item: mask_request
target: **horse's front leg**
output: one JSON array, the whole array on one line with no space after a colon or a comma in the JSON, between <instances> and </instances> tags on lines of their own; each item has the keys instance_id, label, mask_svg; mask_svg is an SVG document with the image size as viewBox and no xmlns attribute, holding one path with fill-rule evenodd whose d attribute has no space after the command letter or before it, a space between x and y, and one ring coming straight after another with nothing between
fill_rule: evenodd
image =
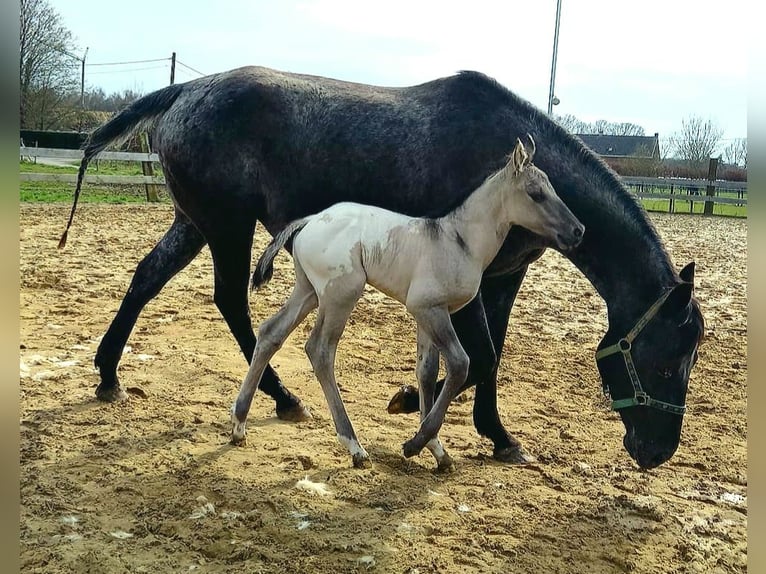
<instances>
[{"instance_id":1,"label":"horse's front leg","mask_svg":"<svg viewBox=\"0 0 766 574\"><path fill-rule=\"evenodd\" d=\"M486 323L496 355L496 360L490 372L484 372L476 382L476 392L473 413L474 423L478 433L490 439L494 444L493 457L500 461L519 464L531 462L533 458L526 453L517 439L504 428L497 409L497 373L507 331L511 310L527 269L526 265L520 270L511 274L483 279L481 289L481 294ZM470 337L471 333L469 330L464 336Z\"/></svg>"}]
</instances>

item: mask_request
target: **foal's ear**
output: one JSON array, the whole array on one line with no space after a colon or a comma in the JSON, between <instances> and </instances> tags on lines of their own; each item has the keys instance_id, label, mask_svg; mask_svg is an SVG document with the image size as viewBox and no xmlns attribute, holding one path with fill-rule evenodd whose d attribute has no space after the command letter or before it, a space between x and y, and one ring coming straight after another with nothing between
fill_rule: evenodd
<instances>
[{"instance_id":1,"label":"foal's ear","mask_svg":"<svg viewBox=\"0 0 766 574\"><path fill-rule=\"evenodd\" d=\"M521 173L528 162L529 157L523 144L519 138L517 138L517 143L513 151L512 156L512 160L514 175Z\"/></svg>"},{"instance_id":2,"label":"foal's ear","mask_svg":"<svg viewBox=\"0 0 766 574\"><path fill-rule=\"evenodd\" d=\"M528 153L529 157L528 158L528 162L531 164L533 160L536 150L536 145L534 140L531 134L527 132L527 138L529 141L529 146Z\"/></svg>"}]
</instances>

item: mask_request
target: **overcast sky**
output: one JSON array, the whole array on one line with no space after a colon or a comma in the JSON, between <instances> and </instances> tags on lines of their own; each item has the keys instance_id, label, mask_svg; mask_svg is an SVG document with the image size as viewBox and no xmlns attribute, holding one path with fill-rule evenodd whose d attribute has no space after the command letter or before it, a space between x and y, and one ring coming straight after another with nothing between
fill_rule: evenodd
<instances>
[{"instance_id":1,"label":"overcast sky","mask_svg":"<svg viewBox=\"0 0 766 574\"><path fill-rule=\"evenodd\" d=\"M91 0L49 0L76 38L81 51L87 47L86 85L110 92L130 88L146 93L169 84L171 52L177 52L176 83L245 65L258 65L379 85L401 86L419 83L464 69L474 69L488 74L545 111L547 107L557 0L464 0L456 3L415 0L389 0L377 3L343 0L249 0L187 1L135 0L120 3ZM557 114L572 114L585 121L628 121L642 126L648 135L659 132L662 140L680 128L682 119L692 114L712 119L724 129L724 138L747 137L747 48L744 24L748 15L746 0L731 0L721 3L668 0L562 0L555 92L561 103L553 109ZM163 59L167 60L120 65L95 65L105 63Z\"/></svg>"}]
</instances>

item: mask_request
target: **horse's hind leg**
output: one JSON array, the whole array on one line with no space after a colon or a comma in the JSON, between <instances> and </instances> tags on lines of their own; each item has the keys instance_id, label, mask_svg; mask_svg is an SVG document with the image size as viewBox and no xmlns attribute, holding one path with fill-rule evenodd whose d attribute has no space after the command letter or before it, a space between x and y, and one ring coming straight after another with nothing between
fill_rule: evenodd
<instances>
[{"instance_id":1,"label":"horse's hind leg","mask_svg":"<svg viewBox=\"0 0 766 574\"><path fill-rule=\"evenodd\" d=\"M317 297L312 287L296 260L296 283L289 299L277 313L263 323L259 329L254 353L246 376L242 384L237 398L232 408L232 421L233 425L231 443L242 444L245 437L246 421L252 400L261 378L271 359L290 334L317 305Z\"/></svg>"},{"instance_id":2,"label":"horse's hind leg","mask_svg":"<svg viewBox=\"0 0 766 574\"><path fill-rule=\"evenodd\" d=\"M247 295L248 291L251 251L254 229L254 224L237 222L234 217L230 217L217 233L207 236L214 264L215 284L214 302L226 321L248 362L252 359L256 343L250 316ZM275 400L277 417L284 420L295 421L306 420L312 416L303 406L300 400L283 386L275 371L270 366L266 367L258 387Z\"/></svg>"},{"instance_id":3,"label":"horse's hind leg","mask_svg":"<svg viewBox=\"0 0 766 574\"><path fill-rule=\"evenodd\" d=\"M338 344L349 316L363 290L365 282L364 276L358 277L345 276L343 282L337 281L320 298L317 322L306 344L306 351L323 391L334 421L336 431L339 441L346 446L351 454L354 468L370 467L369 455L359 442L340 395L334 372L334 363Z\"/></svg>"},{"instance_id":4,"label":"horse's hind leg","mask_svg":"<svg viewBox=\"0 0 766 574\"><path fill-rule=\"evenodd\" d=\"M423 329L417 328L417 361L416 374L419 384L420 419L421 423L433 407L435 395L435 388L439 367L439 353ZM454 470L454 464L451 458L446 452L437 435L425 445L437 461L437 469L441 472L450 472Z\"/></svg>"},{"instance_id":5,"label":"horse's hind leg","mask_svg":"<svg viewBox=\"0 0 766 574\"><path fill-rule=\"evenodd\" d=\"M191 222L177 210L175 220L163 237L146 257L137 266L129 288L116 315L99 345L94 362L99 371L101 380L96 390L96 396L101 400L111 402L124 398L117 376L117 367L125 344L142 310L148 301L155 297L171 278L190 263L205 244L205 239Z\"/></svg>"}]
</instances>

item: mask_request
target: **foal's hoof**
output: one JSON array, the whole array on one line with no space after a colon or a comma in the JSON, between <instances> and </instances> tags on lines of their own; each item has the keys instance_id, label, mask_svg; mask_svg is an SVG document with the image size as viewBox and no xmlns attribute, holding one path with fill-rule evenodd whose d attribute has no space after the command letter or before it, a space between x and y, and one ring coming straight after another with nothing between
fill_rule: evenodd
<instances>
[{"instance_id":1,"label":"foal's hoof","mask_svg":"<svg viewBox=\"0 0 766 574\"><path fill-rule=\"evenodd\" d=\"M436 472L442 474L450 474L455 472L456 468L455 464L451 457L445 454L439 462L436 471Z\"/></svg>"},{"instance_id":2,"label":"foal's hoof","mask_svg":"<svg viewBox=\"0 0 766 574\"><path fill-rule=\"evenodd\" d=\"M418 443L415 438L406 441L403 445L403 454L405 458L410 458L420 453L423 447L418 445Z\"/></svg>"},{"instance_id":3,"label":"foal's hoof","mask_svg":"<svg viewBox=\"0 0 766 574\"><path fill-rule=\"evenodd\" d=\"M303 405L302 402L296 404L284 409L277 409L276 413L278 418L281 420L289 422L301 422L309 420L313 418L308 408Z\"/></svg>"},{"instance_id":4,"label":"foal's hoof","mask_svg":"<svg viewBox=\"0 0 766 574\"><path fill-rule=\"evenodd\" d=\"M246 435L239 436L235 435L232 431L232 434L230 440L230 444L234 446L238 446L242 447L247 445L247 442Z\"/></svg>"},{"instance_id":5,"label":"foal's hoof","mask_svg":"<svg viewBox=\"0 0 766 574\"><path fill-rule=\"evenodd\" d=\"M105 402L113 403L127 400L128 396L126 392L118 385L106 388L99 385L96 390L96 396L98 400Z\"/></svg>"},{"instance_id":6,"label":"foal's hoof","mask_svg":"<svg viewBox=\"0 0 766 574\"><path fill-rule=\"evenodd\" d=\"M388 405L387 410L389 414L405 414L419 411L419 398L418 389L411 385L403 385L397 393L393 396Z\"/></svg>"},{"instance_id":7,"label":"foal's hoof","mask_svg":"<svg viewBox=\"0 0 766 574\"><path fill-rule=\"evenodd\" d=\"M354 468L361 469L367 469L372 468L372 463L369 458L369 456L364 455L360 454L356 454L352 456L352 460Z\"/></svg>"},{"instance_id":8,"label":"foal's hoof","mask_svg":"<svg viewBox=\"0 0 766 574\"><path fill-rule=\"evenodd\" d=\"M528 454L519 446L517 447L508 447L501 449L495 449L493 453L493 458L501 462L513 464L528 464L536 462L536 459L532 456Z\"/></svg>"},{"instance_id":9,"label":"foal's hoof","mask_svg":"<svg viewBox=\"0 0 766 574\"><path fill-rule=\"evenodd\" d=\"M232 432L231 430L230 444L237 446L246 446L246 422L240 422L234 413L234 407L233 405L231 414Z\"/></svg>"}]
</instances>

